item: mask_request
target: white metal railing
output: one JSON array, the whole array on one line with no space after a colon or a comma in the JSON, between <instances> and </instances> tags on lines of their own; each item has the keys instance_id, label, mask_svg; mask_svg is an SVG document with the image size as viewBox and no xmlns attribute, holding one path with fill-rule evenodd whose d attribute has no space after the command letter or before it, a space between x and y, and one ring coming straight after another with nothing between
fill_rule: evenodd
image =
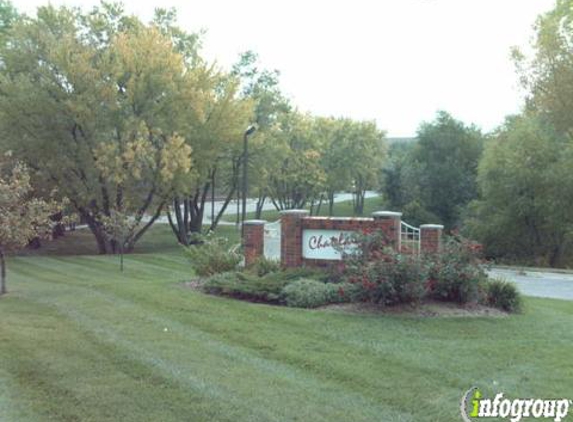
<instances>
[{"instance_id":1,"label":"white metal railing","mask_svg":"<svg viewBox=\"0 0 573 422\"><path fill-rule=\"evenodd\" d=\"M420 254L420 229L401 221L400 246L400 251L406 253Z\"/></svg>"}]
</instances>

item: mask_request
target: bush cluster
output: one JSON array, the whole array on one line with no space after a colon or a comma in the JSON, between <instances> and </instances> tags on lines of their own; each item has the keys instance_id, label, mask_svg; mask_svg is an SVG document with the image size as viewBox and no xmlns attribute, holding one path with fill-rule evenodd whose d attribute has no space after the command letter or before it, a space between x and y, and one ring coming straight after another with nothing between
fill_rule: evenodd
<instances>
[{"instance_id":1,"label":"bush cluster","mask_svg":"<svg viewBox=\"0 0 573 422\"><path fill-rule=\"evenodd\" d=\"M360 234L355 235L355 240L359 247L344 255L343 263L338 269L342 274L342 280L354 285L355 296L361 300L388 305L407 303L416 303L424 297L424 283L427 277L427 269L423 262L415 255L397 254L382 231L365 231Z\"/></svg>"},{"instance_id":2,"label":"bush cluster","mask_svg":"<svg viewBox=\"0 0 573 422\"><path fill-rule=\"evenodd\" d=\"M415 303L424 298L461 303L484 303L511 312L515 312L521 310L521 297L515 286L510 283L488 279L481 253L480 245L457 236L446 238L441 253L421 257L396 253L389 245L383 232L373 231L356 235L356 242L361 246L345 256L340 270L342 274L341 280L354 284L360 291L354 295L362 300L390 305L404 303Z\"/></svg>"},{"instance_id":3,"label":"bush cluster","mask_svg":"<svg viewBox=\"0 0 573 422\"><path fill-rule=\"evenodd\" d=\"M415 304L425 298L461 303L484 303L512 313L521 310L521 299L515 285L499 279L489 280L480 257L480 246L461 238L447 238L441 253L423 256L396 253L386 240L383 232L368 232L356 235L358 247L343 256L343 260L329 272L318 269L305 268L282 270L278 262L262 258L241 272L237 269L242 257L222 241L210 238L199 245L187 248L187 254L191 259L198 275L209 277L203 285L204 292L247 300L285 305L294 307L313 308L333 303L352 302L369 302L386 305Z\"/></svg>"},{"instance_id":4,"label":"bush cluster","mask_svg":"<svg viewBox=\"0 0 573 422\"><path fill-rule=\"evenodd\" d=\"M486 303L491 306L509 312L520 312L522 309L522 300L515 284L507 281L507 280L499 278L492 278L486 284Z\"/></svg>"},{"instance_id":5,"label":"bush cluster","mask_svg":"<svg viewBox=\"0 0 573 422\"><path fill-rule=\"evenodd\" d=\"M262 277L270 273L278 272L280 269L280 262L277 260L269 259L263 256L258 258L254 263L247 268L248 271Z\"/></svg>"},{"instance_id":6,"label":"bush cluster","mask_svg":"<svg viewBox=\"0 0 573 422\"><path fill-rule=\"evenodd\" d=\"M195 244L184 248L184 252L190 260L197 275L204 277L231 271L236 270L242 260L242 256L239 252L237 247L232 247L226 238L214 237L208 235L206 236L197 238Z\"/></svg>"},{"instance_id":7,"label":"bush cluster","mask_svg":"<svg viewBox=\"0 0 573 422\"><path fill-rule=\"evenodd\" d=\"M293 297L297 295L297 287L292 288L285 294L285 288L301 280L312 281L325 287L324 279L328 274L314 269L301 268L301 269L288 270L282 271L278 269L261 276L249 271L239 271L216 274L208 278L203 284L203 290L208 293L256 302L263 302L288 305L296 301ZM313 306L301 306L305 307L312 307L321 306L331 302L326 301L320 302L314 298ZM329 298L334 298L335 294L330 294ZM309 295L313 294L309 290ZM313 299L308 299L310 303Z\"/></svg>"},{"instance_id":8,"label":"bush cluster","mask_svg":"<svg viewBox=\"0 0 573 422\"><path fill-rule=\"evenodd\" d=\"M214 275L208 278L203 285L203 290L208 293L213 294L232 297L239 299L248 300L258 302L279 303L282 290L290 281L287 278L266 276L262 277L246 272L226 272Z\"/></svg>"},{"instance_id":9,"label":"bush cluster","mask_svg":"<svg viewBox=\"0 0 573 422\"><path fill-rule=\"evenodd\" d=\"M353 301L353 296L358 293L356 287L348 283L327 283L312 279L308 279L302 278L288 284L282 289L281 298L283 303L290 307L310 308L314 308L330 304L349 302Z\"/></svg>"},{"instance_id":10,"label":"bush cluster","mask_svg":"<svg viewBox=\"0 0 573 422\"><path fill-rule=\"evenodd\" d=\"M450 237L444 241L442 252L425 258L428 271L427 286L428 296L438 300L448 301L460 303L478 302L483 298L484 286L487 276L480 256L481 246L462 238Z\"/></svg>"}]
</instances>

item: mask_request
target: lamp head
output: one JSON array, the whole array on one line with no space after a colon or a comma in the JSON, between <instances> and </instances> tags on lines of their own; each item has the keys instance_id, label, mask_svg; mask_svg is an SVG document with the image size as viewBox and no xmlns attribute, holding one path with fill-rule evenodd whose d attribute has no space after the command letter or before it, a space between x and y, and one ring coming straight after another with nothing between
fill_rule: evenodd
<instances>
[{"instance_id":1,"label":"lamp head","mask_svg":"<svg viewBox=\"0 0 573 422\"><path fill-rule=\"evenodd\" d=\"M253 134L256 130L256 126L255 125L251 125L246 129L245 134L246 135L248 136Z\"/></svg>"}]
</instances>

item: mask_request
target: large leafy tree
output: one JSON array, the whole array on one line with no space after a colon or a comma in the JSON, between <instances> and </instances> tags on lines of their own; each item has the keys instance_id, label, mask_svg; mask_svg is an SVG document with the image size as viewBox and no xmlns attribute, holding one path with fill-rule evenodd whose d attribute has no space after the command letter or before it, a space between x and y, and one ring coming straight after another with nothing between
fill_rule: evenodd
<instances>
[{"instance_id":1,"label":"large leafy tree","mask_svg":"<svg viewBox=\"0 0 573 422\"><path fill-rule=\"evenodd\" d=\"M34 197L28 169L20 163L13 164L9 170L8 167L11 162L3 157L0 161L0 295L7 293L6 280L6 270L5 253L13 252L24 247L33 239L37 237L49 237L52 231L50 217L58 211L58 206L52 201L46 201Z\"/></svg>"},{"instance_id":2,"label":"large leafy tree","mask_svg":"<svg viewBox=\"0 0 573 422\"><path fill-rule=\"evenodd\" d=\"M324 190L325 174L320 164L321 146L313 131L313 117L294 111L280 115L279 120L273 129L265 146L276 159L270 162L268 174L268 189L271 200L277 210L304 208Z\"/></svg>"},{"instance_id":3,"label":"large leafy tree","mask_svg":"<svg viewBox=\"0 0 573 422\"><path fill-rule=\"evenodd\" d=\"M8 32L9 41L1 49L2 67L0 77L0 126L4 135L3 140L14 153L35 171L38 178L48 186L57 186L86 223L96 238L100 253L115 251L118 245L105 234L104 220L115 211L129 213L135 222L123 240L128 251L158 217L175 190L184 184L190 174L191 150L183 136L188 130L189 116L202 116L204 99L210 95L208 69L193 57L193 38L174 31L164 13L156 23L145 25L136 19L125 15L120 6L103 3L88 14L77 9L46 7L39 8L36 18L19 19Z\"/></svg>"},{"instance_id":4,"label":"large leafy tree","mask_svg":"<svg viewBox=\"0 0 573 422\"><path fill-rule=\"evenodd\" d=\"M477 196L476 180L478 163L482 153L483 145L483 136L476 127L465 125L445 112L439 112L436 118L433 122L422 124L417 134L418 142L411 156L415 167L418 201L429 214L437 216L446 227L450 229L459 225L461 214L465 206Z\"/></svg>"},{"instance_id":5,"label":"large leafy tree","mask_svg":"<svg viewBox=\"0 0 573 422\"><path fill-rule=\"evenodd\" d=\"M552 124L559 133L564 133L569 136L573 136L573 115L571 111L573 107L573 0L557 0L554 9L542 15L538 19L534 28L535 33L532 45L533 55L529 57L517 48L513 50L513 55L522 84L526 91L527 106L528 110L545 116Z\"/></svg>"},{"instance_id":6,"label":"large leafy tree","mask_svg":"<svg viewBox=\"0 0 573 422\"><path fill-rule=\"evenodd\" d=\"M224 196L223 205L211 223L210 229L214 229L238 188L238 177L241 160L243 134L250 121L252 114L251 101L238 97L238 82L236 78L220 72L211 71L209 84L216 88L202 101L203 113L194 119L189 120L190 124L185 132L188 145L193 149L194 165L194 177L192 182L176 190L172 206L168 213L169 222L179 242L187 246L192 240L192 233L201 233L209 194L214 190L216 182Z\"/></svg>"},{"instance_id":7,"label":"large leafy tree","mask_svg":"<svg viewBox=\"0 0 573 422\"><path fill-rule=\"evenodd\" d=\"M351 191L353 194L353 205L355 214L362 215L364 210L365 191L377 189L379 185L379 173L384 160L386 147L384 140L384 132L377 129L375 122L365 121L359 121L350 123L348 128L343 129L345 133L344 139L346 144L344 159L337 165L346 167L350 176L351 186Z\"/></svg>"},{"instance_id":8,"label":"large leafy tree","mask_svg":"<svg viewBox=\"0 0 573 422\"><path fill-rule=\"evenodd\" d=\"M509 118L488 144L479 171L480 200L471 204L467 220L470 233L484 243L489 256L518 260L524 262L555 266L565 265L571 257L572 227L573 221L569 210L573 195L573 181L571 177L570 164L573 157L573 118L571 112L573 104L573 0L557 0L554 8L537 19L531 55L526 55L516 48L512 51L526 95L526 106L522 115Z\"/></svg>"},{"instance_id":9,"label":"large leafy tree","mask_svg":"<svg viewBox=\"0 0 573 422\"><path fill-rule=\"evenodd\" d=\"M6 0L0 0L0 44L3 44L9 31L15 23L19 18L20 16L18 12L11 2Z\"/></svg>"},{"instance_id":10,"label":"large leafy tree","mask_svg":"<svg viewBox=\"0 0 573 422\"><path fill-rule=\"evenodd\" d=\"M570 169L570 164L573 157L573 144L549 124L538 117L528 115L509 118L506 123L488 143L480 163L478 181L482 197L470 205L467 222L470 234L484 243L487 252L490 256L554 266L563 265L573 238L573 217L569 211L573 195L573 180Z\"/></svg>"},{"instance_id":11,"label":"large leafy tree","mask_svg":"<svg viewBox=\"0 0 573 422\"><path fill-rule=\"evenodd\" d=\"M256 211L256 217L260 218L263 207L270 194L269 178L279 164L276 154L274 142L276 138L276 132L285 115L291 112L292 108L289 102L282 93L279 86L279 71L262 68L259 62L257 54L251 51L245 51L240 57L237 63L233 66L231 74L240 80L240 94L241 98L250 100L253 106L252 124L256 126L257 130L254 136L249 140L249 149L248 162L244 162L242 154L239 158L239 168L243 165L248 165L250 178L247 195L257 198ZM236 186L240 185L237 172Z\"/></svg>"}]
</instances>

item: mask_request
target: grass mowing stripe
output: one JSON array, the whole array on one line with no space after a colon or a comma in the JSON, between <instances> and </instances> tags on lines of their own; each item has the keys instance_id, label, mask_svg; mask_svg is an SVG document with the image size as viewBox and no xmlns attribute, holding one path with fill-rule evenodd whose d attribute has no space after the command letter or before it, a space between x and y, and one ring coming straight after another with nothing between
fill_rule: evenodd
<instances>
[{"instance_id":1,"label":"grass mowing stripe","mask_svg":"<svg viewBox=\"0 0 573 422\"><path fill-rule=\"evenodd\" d=\"M428 368L428 363L421 359L414 358L407 361L405 358L403 353L399 360L385 363L385 365L391 368L395 371L401 372L399 371L417 370L423 372L428 372L430 376L436 376L438 375L444 378L443 370L440 374L441 365L433 365L435 368ZM308 368L306 369L312 368L312 362L308 362L307 358L298 359L298 361L295 361L289 355L280 357L284 359L290 359L289 364L296 365ZM253 344L252 343L248 346L254 349L260 348L264 349L264 344L257 343ZM353 379L347 375L338 373L339 380ZM457 384L456 380L458 379L457 374L448 384L455 386ZM330 377L336 376L336 371L328 371ZM396 353L390 353L389 356L396 356ZM241 345L245 346L245 342L243 340ZM468 353L470 354L474 352L470 349Z\"/></svg>"},{"instance_id":2,"label":"grass mowing stripe","mask_svg":"<svg viewBox=\"0 0 573 422\"><path fill-rule=\"evenodd\" d=\"M138 393L142 396L140 400L131 400L131 405L142 405L141 400L152 400L156 393L151 389L140 388L142 383L154 387L159 386L181 401L181 407L187 407L191 402L202 412L193 412L189 408L190 414L195 413L204 420L211 420L216 417L217 401L209 402L209 406L202 405L204 398L190 396L188 387L184 389L173 385L170 379L158 376L148 366L134 360L130 353L123 353L111 343L105 343L95 338L89 332L77 330L77 325L67 317L53 314L54 307L35 303L33 308L42 310L58 322L60 341L56 342L44 341L41 348L30 347L25 343L34 339L21 338L19 342L11 342L9 353L4 356L3 363L8 363L7 367L16 378L20 379L21 389L25 389L29 397L28 402L34 405L38 404L43 413L58 420L89 420L84 413L86 394L95 392L97 397L87 397L93 401L89 405L96 409L99 396L108 400L112 399L107 392L114 389L113 394L128 395L139 385ZM49 353L53 347L65 354L66 360L62 362L55 361ZM129 418L129 412L109 415L109 420L138 420ZM165 414L152 411L149 420L165 420ZM80 363L84 370L75 374L76 362ZM71 339L77 340L73 342L60 340ZM117 383L125 387L116 388ZM13 337L19 337L17 331ZM74 354L68 354L72 349Z\"/></svg>"},{"instance_id":3,"label":"grass mowing stripe","mask_svg":"<svg viewBox=\"0 0 573 422\"><path fill-rule=\"evenodd\" d=\"M320 420L339 421L358 420L451 420L458 415L457 402L461 393L476 381L486 392L500 390L515 396L562 397L571 393L571 368L564 366L569 354L564 345L572 343L570 302L526 300L527 312L523 315L503 319L465 318L418 318L382 315L352 315L333 312L307 311L256 305L201 295L184 287L178 282L188 274L186 265L178 268L160 255L138 265L142 270L121 274L112 260L101 258L10 260L10 283L16 292L3 299L0 308L0 321L8 319L15 329L6 333L9 340L25 348L33 347L29 336L43 339L32 360L13 352L9 357L27 368L40 361L52 368L45 375L71 385L82 393L85 405L67 401L72 416L76 408L87 410L94 420L115 420L92 408L95 403L105 403L110 410L119 406L110 395L102 395L102 384L120 384L116 395L126 398L134 410L136 406L170 407L159 420L186 420L184 414L197 416L192 420ZM38 328L52 313L75 328L69 331L69 345L52 344ZM89 395L72 375L80 367L97 382L92 366L105 368L102 380ZM221 390L222 397L206 397L186 386L189 375ZM137 383L137 369L118 371L131 376L116 378L113 361L120 362L118 368L142 367L140 379L157 381ZM186 397L204 411L185 412L185 406L169 396ZM110 360L98 360L85 351L87 347L99 351ZM218 416L204 419L208 408ZM138 397L129 397L129 390L138 391ZM135 409L141 420L150 420ZM163 399L152 398L152 391Z\"/></svg>"},{"instance_id":4,"label":"grass mowing stripe","mask_svg":"<svg viewBox=\"0 0 573 422\"><path fill-rule=\"evenodd\" d=\"M326 374L328 374L327 378L330 382L334 380L339 383L342 381L349 382L354 378L351 371L345 374L339 374L337 377L336 371L333 372L332 368L328 369L325 371L319 371L315 374L322 377ZM314 372L312 362L309 362L305 359L296 361L296 362L289 358L289 364L298 366L308 372ZM362 391L367 383L365 383L363 379L361 383L363 386ZM374 391L377 389L375 388L368 388L367 391ZM386 402L385 405L390 405L391 403ZM395 365L391 365L390 367L397 366Z\"/></svg>"},{"instance_id":5,"label":"grass mowing stripe","mask_svg":"<svg viewBox=\"0 0 573 422\"><path fill-rule=\"evenodd\" d=\"M106 332L108 336L112 332L107 329L113 325L108 324L106 327L99 326L94 328L95 319L91 318L91 316L84 316L83 315L75 311L69 315L72 315L74 320L81 320L83 330L91 324L91 331L95 331L99 334ZM283 380L285 370L293 370L283 365L281 371L274 371L270 372L271 367L269 365L270 362L266 362L263 360L254 360L249 355L244 361L251 364L258 363L258 368L253 368L253 370L260 373L261 368L265 373L265 376L269 375L273 377L282 374ZM146 362L155 365L159 365L164 371L169 370L170 366L162 360L152 359L151 355L147 355ZM238 349L234 348L227 350L225 358L231 359L235 362L237 362L237 353ZM290 376L291 380L295 380L297 384L299 384L304 381L308 382L309 381L304 379L309 377L300 372L294 376ZM135 355L137 352L142 353L140 347L133 347L129 344L123 344ZM355 405L357 400L361 400L360 406L372 406L373 405L363 401L365 400L359 397L358 397L353 399ZM125 341L114 335L111 339L112 343L117 344ZM161 320L158 328L162 327L165 324L173 325L174 324L170 321ZM127 309L124 303L117 308L123 311ZM105 309L104 304L100 303L97 309ZM376 414L380 414L384 410L380 409L376 409ZM260 364L262 362L266 363L266 367L260 368ZM209 338L203 335L202 343ZM320 388L319 383L313 387ZM343 402L348 400L344 400L345 397L340 397ZM66 312L70 313L69 307L67 307ZM92 300L95 298L90 295L90 299ZM268 417L265 417L266 420L272 420ZM242 402L244 402L246 398L242 398ZM112 303L112 305L117 305L117 303ZM49 303L46 299L44 302ZM90 308L86 308L82 306L85 309L92 309ZM52 301L51 305L55 305ZM109 313L103 312L107 315Z\"/></svg>"}]
</instances>

